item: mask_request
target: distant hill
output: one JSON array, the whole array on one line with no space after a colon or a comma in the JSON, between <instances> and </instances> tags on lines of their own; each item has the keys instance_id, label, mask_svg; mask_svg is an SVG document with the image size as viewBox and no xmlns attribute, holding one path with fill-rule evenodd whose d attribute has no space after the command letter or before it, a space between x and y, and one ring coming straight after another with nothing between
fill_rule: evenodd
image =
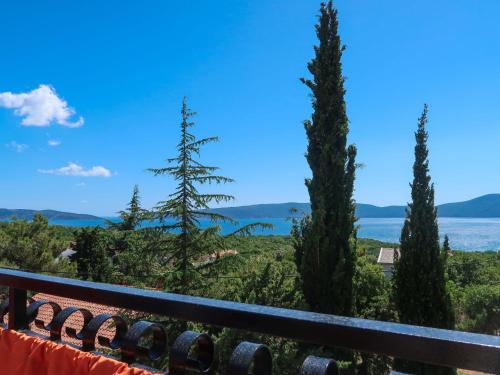
<instances>
[{"instance_id":1,"label":"distant hill","mask_svg":"<svg viewBox=\"0 0 500 375\"><path fill-rule=\"evenodd\" d=\"M304 213L310 213L310 207L308 203L287 202L289 203L265 204L211 209L211 211L238 219L251 218L283 218L293 216L300 216ZM500 217L500 194L489 194L470 200L462 202L442 204L437 207L439 216L444 217L474 217L479 218ZM356 210L356 214L358 218L400 218L405 217L406 206L389 206L381 207L368 204L358 203ZM296 208L299 211L291 215L290 210Z\"/></svg>"},{"instance_id":2,"label":"distant hill","mask_svg":"<svg viewBox=\"0 0 500 375\"><path fill-rule=\"evenodd\" d=\"M438 212L440 216L447 217L481 217L483 218L500 217L500 194L489 194L463 202L453 203L449 203L438 206Z\"/></svg>"},{"instance_id":3,"label":"distant hill","mask_svg":"<svg viewBox=\"0 0 500 375\"><path fill-rule=\"evenodd\" d=\"M309 203L288 202L284 203L262 204L232 207L210 209L208 211L217 213L237 219L254 218L286 218L291 216L298 217L305 213L310 213L310 207ZM500 194L490 194L462 202L442 204L438 206L438 215L442 217L454 217L487 218L500 217ZM31 220L35 213L39 213L51 220L105 220L99 217L91 215L63 212L52 210L6 209L0 209L0 221L9 219L14 216L20 219ZM389 206L381 207L368 204L358 203L356 210L356 214L358 218L400 218L405 217L406 206ZM290 212L291 209L297 209L295 213Z\"/></svg>"},{"instance_id":4,"label":"distant hill","mask_svg":"<svg viewBox=\"0 0 500 375\"><path fill-rule=\"evenodd\" d=\"M359 203L356 207L356 216L360 218L400 218L406 216L406 206L389 206L381 207L373 205Z\"/></svg>"},{"instance_id":5,"label":"distant hill","mask_svg":"<svg viewBox=\"0 0 500 375\"><path fill-rule=\"evenodd\" d=\"M92 215L63 212L52 210L41 210L19 209L8 209L0 208L0 220L8 220L14 217L19 218L17 219L31 220L35 213L39 213L46 217L47 219L52 220L100 220L101 218Z\"/></svg>"}]
</instances>

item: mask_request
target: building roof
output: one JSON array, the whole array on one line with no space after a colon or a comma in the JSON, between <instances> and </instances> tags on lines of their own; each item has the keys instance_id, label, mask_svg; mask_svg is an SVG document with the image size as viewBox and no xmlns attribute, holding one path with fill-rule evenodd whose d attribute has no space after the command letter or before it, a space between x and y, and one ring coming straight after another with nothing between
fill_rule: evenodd
<instances>
[{"instance_id":1,"label":"building roof","mask_svg":"<svg viewBox=\"0 0 500 375\"><path fill-rule=\"evenodd\" d=\"M387 248L381 247L380 250L378 258L377 263L382 264L393 264L394 262L394 252L396 251L399 256L400 252L399 248Z\"/></svg>"},{"instance_id":2,"label":"building roof","mask_svg":"<svg viewBox=\"0 0 500 375\"><path fill-rule=\"evenodd\" d=\"M61 251L60 257L69 258L77 252L71 248L67 248L67 249L62 252Z\"/></svg>"}]
</instances>

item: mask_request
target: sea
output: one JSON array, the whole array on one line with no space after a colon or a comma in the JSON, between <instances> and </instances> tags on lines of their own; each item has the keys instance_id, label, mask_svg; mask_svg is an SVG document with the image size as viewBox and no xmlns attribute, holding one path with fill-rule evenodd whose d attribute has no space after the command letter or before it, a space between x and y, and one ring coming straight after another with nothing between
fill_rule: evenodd
<instances>
[{"instance_id":1,"label":"sea","mask_svg":"<svg viewBox=\"0 0 500 375\"><path fill-rule=\"evenodd\" d=\"M438 219L441 242L445 234L449 236L452 249L472 251L500 250L500 218L448 218L444 217ZM362 218L357 221L359 238L368 238L393 243L398 243L404 218ZM238 225L227 223L220 224L222 234L229 234L238 228L245 225L259 222L273 224L273 229L258 229L254 231L254 235L289 235L292 223L288 220L281 218L255 218L240 219ZM50 224L79 227L90 226L105 226L105 220L51 220ZM213 224L208 221L201 221L200 226L205 227ZM117 218L106 218L110 220L117 221Z\"/></svg>"}]
</instances>

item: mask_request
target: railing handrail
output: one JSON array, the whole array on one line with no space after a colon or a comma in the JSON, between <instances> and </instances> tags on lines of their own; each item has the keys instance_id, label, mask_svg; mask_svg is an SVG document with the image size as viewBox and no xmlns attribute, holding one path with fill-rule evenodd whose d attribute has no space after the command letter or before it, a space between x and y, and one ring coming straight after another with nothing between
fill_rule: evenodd
<instances>
[{"instance_id":1,"label":"railing handrail","mask_svg":"<svg viewBox=\"0 0 500 375\"><path fill-rule=\"evenodd\" d=\"M72 279L12 270L0 268L0 285L22 290L41 292L63 297L71 298L178 319L231 328L239 329L332 347L342 347L362 351L384 354L395 357L433 364L496 373L500 373L500 337L478 334L370 320L329 315L302 311L203 298Z\"/></svg>"}]
</instances>

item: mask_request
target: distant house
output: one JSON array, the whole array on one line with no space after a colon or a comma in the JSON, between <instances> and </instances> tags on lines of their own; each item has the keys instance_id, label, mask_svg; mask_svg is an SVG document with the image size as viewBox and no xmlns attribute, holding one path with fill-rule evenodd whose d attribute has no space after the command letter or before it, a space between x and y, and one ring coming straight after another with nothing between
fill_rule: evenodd
<instances>
[{"instance_id":1,"label":"distant house","mask_svg":"<svg viewBox=\"0 0 500 375\"><path fill-rule=\"evenodd\" d=\"M73 240L69 244L68 248L61 252L59 256L59 258L65 258L71 260L71 258L76 252L74 249L74 248L76 244Z\"/></svg>"},{"instance_id":2,"label":"distant house","mask_svg":"<svg viewBox=\"0 0 500 375\"><path fill-rule=\"evenodd\" d=\"M71 259L72 255L73 255L77 252L71 248L67 248L66 250L62 251L59 257L64 258Z\"/></svg>"},{"instance_id":3,"label":"distant house","mask_svg":"<svg viewBox=\"0 0 500 375\"><path fill-rule=\"evenodd\" d=\"M379 263L382 267L382 270L385 276L391 278L393 273L394 261L394 255L396 251L399 257L400 253L400 252L399 248L385 248L381 247L380 250L377 262L378 265Z\"/></svg>"},{"instance_id":4,"label":"distant house","mask_svg":"<svg viewBox=\"0 0 500 375\"><path fill-rule=\"evenodd\" d=\"M225 256L232 255L237 255L239 251L231 249L226 249L228 250L224 250L207 255L202 256L199 260L199 262L196 266L204 266L206 265L214 262L220 258Z\"/></svg>"}]
</instances>

